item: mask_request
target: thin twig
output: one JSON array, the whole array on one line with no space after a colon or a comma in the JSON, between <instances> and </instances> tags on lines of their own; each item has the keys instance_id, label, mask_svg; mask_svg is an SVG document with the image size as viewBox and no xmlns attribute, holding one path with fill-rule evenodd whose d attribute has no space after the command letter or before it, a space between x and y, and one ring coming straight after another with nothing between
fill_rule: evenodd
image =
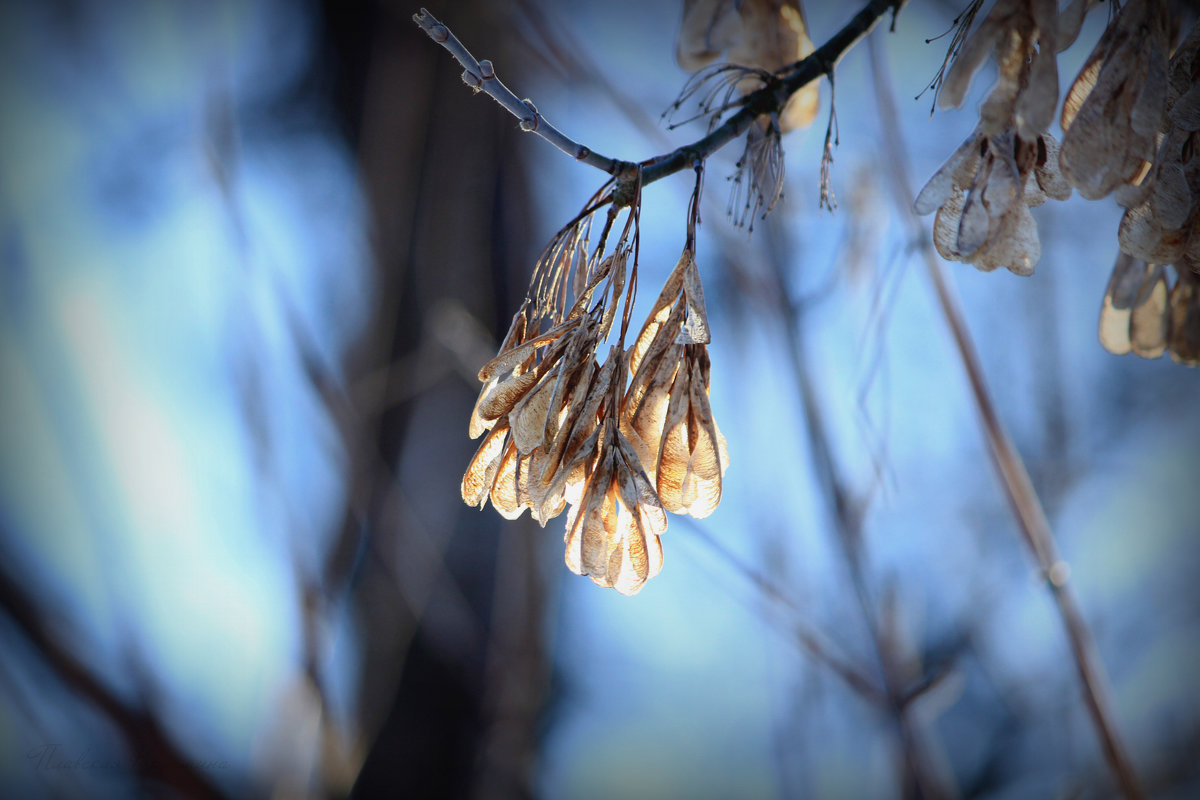
<instances>
[{"instance_id":1,"label":"thin twig","mask_svg":"<svg viewBox=\"0 0 1200 800\"><path fill-rule=\"evenodd\" d=\"M525 131L535 133L571 157L597 168L611 175L616 175L622 165L617 161L594 152L587 147L569 138L546 120L530 99L520 99L498 79L489 60L478 61L447 27L423 8L412 18L431 39L446 48L464 68L463 81L477 91L481 89L519 120L521 129Z\"/></svg>"},{"instance_id":2,"label":"thin twig","mask_svg":"<svg viewBox=\"0 0 1200 800\"><path fill-rule=\"evenodd\" d=\"M1025 540L1033 554L1065 626L1086 703L1107 762L1122 793L1132 800L1143 796L1130 761L1120 741L1107 701L1108 681L1090 631L1067 579L1068 569L1058 555L1049 522L1023 462L999 418L985 382L981 366L955 291L949 283L929 236L911 205L912 192L905 159L906 152L885 66L874 45L869 50L882 128L891 134L883 137L891 153L888 160L896 205L910 229L912 240L923 254L941 307L967 376L988 447Z\"/></svg>"},{"instance_id":3,"label":"thin twig","mask_svg":"<svg viewBox=\"0 0 1200 800\"><path fill-rule=\"evenodd\" d=\"M830 74L843 54L874 28L880 17L889 9L896 15L907 0L870 0L850 21L821 47L805 58L777 72L768 85L746 96L741 102L741 109L709 134L693 143L679 147L670 153L639 162L645 166L640 179L642 187L685 169L691 169L695 162L704 159L744 133L755 119L764 114L779 113L793 94L820 76ZM424 8L412 18L433 40L447 49L464 68L463 81L473 88L485 91L520 121L522 130L536 133L569 156L615 176L629 163L603 156L572 140L545 120L530 100L520 100L496 77L490 60L478 61L444 24L440 22Z\"/></svg>"},{"instance_id":4,"label":"thin twig","mask_svg":"<svg viewBox=\"0 0 1200 800\"><path fill-rule=\"evenodd\" d=\"M803 311L791 297L777 247L773 247L769 260L780 324L786 329L786 343L801 409L815 478L826 505L837 545L845 561L883 681L886 708L896 729L907 775L922 798L954 797L954 791L930 767L924 738L912 718L909 703L916 696L909 693L897 672L893 646L889 646L885 629L878 618L868 585L863 563L862 506L852 496L846 485L829 437L828 428L809 369L802 321Z\"/></svg>"}]
</instances>

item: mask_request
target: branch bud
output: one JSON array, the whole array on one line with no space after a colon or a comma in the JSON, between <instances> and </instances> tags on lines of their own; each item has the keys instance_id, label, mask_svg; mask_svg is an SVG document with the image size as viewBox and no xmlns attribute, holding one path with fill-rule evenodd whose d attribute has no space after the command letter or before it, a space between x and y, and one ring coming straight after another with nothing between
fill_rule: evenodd
<instances>
[{"instance_id":1,"label":"branch bud","mask_svg":"<svg viewBox=\"0 0 1200 800\"><path fill-rule=\"evenodd\" d=\"M482 80L489 80L495 77L494 69L491 60L485 59L480 61L479 62Z\"/></svg>"},{"instance_id":2,"label":"branch bud","mask_svg":"<svg viewBox=\"0 0 1200 800\"><path fill-rule=\"evenodd\" d=\"M539 119L539 114L537 109L531 99L526 98L521 101L531 112L531 116L520 119L520 126L523 131L530 132L537 130Z\"/></svg>"},{"instance_id":3,"label":"branch bud","mask_svg":"<svg viewBox=\"0 0 1200 800\"><path fill-rule=\"evenodd\" d=\"M482 82L480 76L474 73L471 70L467 69L462 74L462 79L465 84L477 90L481 88Z\"/></svg>"}]
</instances>

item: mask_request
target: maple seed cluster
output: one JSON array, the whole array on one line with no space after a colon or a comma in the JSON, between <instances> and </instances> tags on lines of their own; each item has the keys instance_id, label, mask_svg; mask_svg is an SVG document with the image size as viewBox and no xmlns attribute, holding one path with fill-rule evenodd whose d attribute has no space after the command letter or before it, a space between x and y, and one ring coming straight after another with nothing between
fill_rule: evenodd
<instances>
[{"instance_id":1,"label":"maple seed cluster","mask_svg":"<svg viewBox=\"0 0 1200 800\"><path fill-rule=\"evenodd\" d=\"M934 243L944 258L971 263L985 272L1002 266L1019 275L1031 275L1041 254L1036 225L1027 208L1069 197L1072 187L1089 200L1112 196L1126 209L1117 235L1120 251L1101 310L1099 338L1108 351L1154 358L1167 352L1181 364L1200 365L1200 81L1200 23L1178 44L1166 0L1126 2L1114 16L1065 95L1060 116L1062 147L1047 132L1060 96L1054 55L1075 41L1085 16L1096 0L1073 0L1059 10L1054 0L999 0L978 28L963 39L940 86L939 105L960 106L972 76L990 51L997 63L998 81L981 108L979 127L919 192L913 207L922 215L935 211ZM1170 285L1165 265L1172 265L1176 280Z\"/></svg>"},{"instance_id":2,"label":"maple seed cluster","mask_svg":"<svg viewBox=\"0 0 1200 800\"><path fill-rule=\"evenodd\" d=\"M499 351L478 373L483 385L468 425L471 438L484 437L461 482L464 502L481 508L489 501L504 517L515 520L527 507L541 526L567 509L565 563L574 572L630 596L662 569L663 553L660 538L667 528L667 512L706 517L719 503L728 456L709 404L710 367L707 349L710 337L692 235L631 348L624 345L637 281L637 197L616 246L605 256L605 243L618 213L611 207L598 246L590 249L591 213L586 213L558 233L539 259L528 292ZM607 340L623 303L620 333L601 364L596 355Z\"/></svg>"}]
</instances>

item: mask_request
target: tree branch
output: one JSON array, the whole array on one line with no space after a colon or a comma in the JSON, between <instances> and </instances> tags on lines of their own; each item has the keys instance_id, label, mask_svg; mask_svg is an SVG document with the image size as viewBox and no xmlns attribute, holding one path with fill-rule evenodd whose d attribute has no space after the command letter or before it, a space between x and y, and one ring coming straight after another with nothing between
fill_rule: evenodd
<instances>
[{"instance_id":1,"label":"tree branch","mask_svg":"<svg viewBox=\"0 0 1200 800\"><path fill-rule=\"evenodd\" d=\"M488 60L478 61L447 27L422 7L419 13L413 15L413 19L431 39L446 48L464 68L463 81L477 91L482 90L519 120L521 129L538 135L571 157L597 168L611 175L616 175L622 166L620 162L601 155L567 137L544 118L530 99L519 99L495 74L492 63Z\"/></svg>"},{"instance_id":2,"label":"tree branch","mask_svg":"<svg viewBox=\"0 0 1200 800\"><path fill-rule=\"evenodd\" d=\"M668 155L645 162L642 181L646 185L691 166L695 160L704 159L745 132L758 116L780 112L791 96L813 80L830 73L843 54L873 29L878 20L888 9L892 9L894 17L907 0L870 0L843 28L823 45L807 57L781 70L776 76L776 81L746 96L739 111L710 133L692 144L681 146Z\"/></svg>"},{"instance_id":3,"label":"tree branch","mask_svg":"<svg viewBox=\"0 0 1200 800\"><path fill-rule=\"evenodd\" d=\"M740 110L703 138L677 148L670 153L645 160L640 183L644 186L693 166L696 161L704 159L744 133L758 116L779 112L794 93L821 76L830 73L842 55L873 29L881 16L891 8L894 17L908 0L870 0L841 30L809 56L780 70L767 85L745 97ZM463 81L476 90L483 90L519 120L522 130L535 133L568 155L614 176L624 173L633 181L634 170L623 170L629 163L603 156L572 140L545 120L530 100L520 100L496 77L490 60L478 61L446 26L433 17L426 9L422 10L412 18L433 40L447 49L464 68ZM612 196L620 197L621 193L615 190Z\"/></svg>"}]
</instances>

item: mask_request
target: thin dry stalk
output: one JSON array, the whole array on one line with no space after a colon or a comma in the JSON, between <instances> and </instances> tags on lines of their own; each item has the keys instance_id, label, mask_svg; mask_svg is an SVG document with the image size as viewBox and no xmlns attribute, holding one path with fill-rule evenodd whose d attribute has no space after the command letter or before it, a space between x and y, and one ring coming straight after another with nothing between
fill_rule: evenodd
<instances>
[{"instance_id":1,"label":"thin dry stalk","mask_svg":"<svg viewBox=\"0 0 1200 800\"><path fill-rule=\"evenodd\" d=\"M906 166L906 152L891 92L891 83L877 45L871 44L869 50L882 129L892 132L884 138L889 151L890 175L896 207L910 228L912 243L922 251L941 308L969 381L985 440L1024 538L1032 552L1064 624L1086 704L1106 760L1120 791L1131 800L1144 797L1128 756L1120 740L1108 702L1108 681L1091 633L1068 581L1066 564L1059 558L1051 529L1040 500L1030 480L1027 469L998 416L983 377L982 368L959 303L930 238L911 206L913 194Z\"/></svg>"}]
</instances>

